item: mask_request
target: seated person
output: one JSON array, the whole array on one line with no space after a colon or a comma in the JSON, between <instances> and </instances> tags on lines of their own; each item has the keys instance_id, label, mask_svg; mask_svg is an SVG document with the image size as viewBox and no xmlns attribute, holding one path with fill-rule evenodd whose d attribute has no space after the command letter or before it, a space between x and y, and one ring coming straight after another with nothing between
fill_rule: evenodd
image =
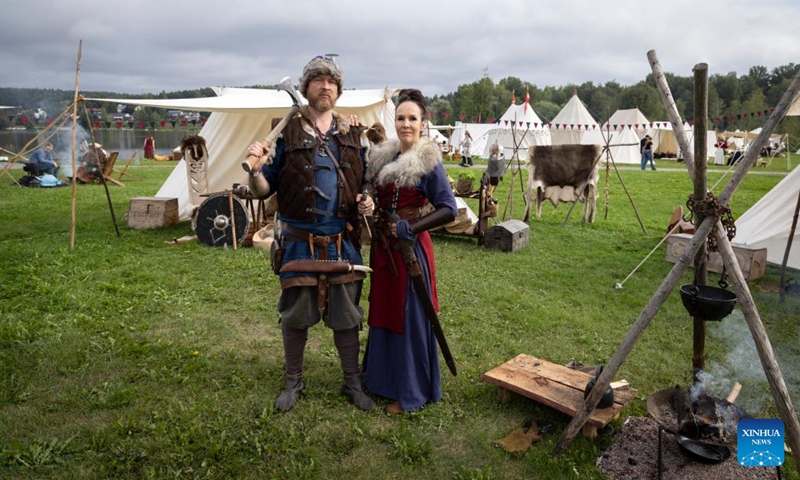
<instances>
[{"instance_id":1,"label":"seated person","mask_svg":"<svg viewBox=\"0 0 800 480\"><path fill-rule=\"evenodd\" d=\"M52 154L53 146L52 142L48 142L33 153L24 167L24 170L36 176L39 176L45 174L50 174L54 176L58 176L59 167L53 158Z\"/></svg>"}]
</instances>

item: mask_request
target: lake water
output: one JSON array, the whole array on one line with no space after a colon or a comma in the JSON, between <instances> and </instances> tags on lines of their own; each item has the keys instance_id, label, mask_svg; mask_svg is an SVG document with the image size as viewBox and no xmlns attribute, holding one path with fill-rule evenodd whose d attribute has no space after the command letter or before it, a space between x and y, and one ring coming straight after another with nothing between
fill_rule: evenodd
<instances>
[{"instance_id":1,"label":"lake water","mask_svg":"<svg viewBox=\"0 0 800 480\"><path fill-rule=\"evenodd\" d=\"M94 141L101 144L107 152L119 151L118 159L125 160L130 159L136 149L140 152L137 158L142 158L144 140L149 135L154 135L156 148L154 153L161 155L172 156L172 150L179 145L181 140L185 135L199 132L200 126L196 129L174 130L102 129L94 130ZM37 143L44 141L46 137L52 135L50 140L54 145L54 155L64 168L71 163L72 127L47 132L38 139ZM0 135L0 147L13 153L18 153L22 151L26 144L37 136L39 132L24 130L1 130ZM79 146L84 140L91 143L91 136L80 127L76 132L76 141ZM29 156L37 145L32 145L25 157ZM0 151L1 156L12 156L7 151Z\"/></svg>"}]
</instances>

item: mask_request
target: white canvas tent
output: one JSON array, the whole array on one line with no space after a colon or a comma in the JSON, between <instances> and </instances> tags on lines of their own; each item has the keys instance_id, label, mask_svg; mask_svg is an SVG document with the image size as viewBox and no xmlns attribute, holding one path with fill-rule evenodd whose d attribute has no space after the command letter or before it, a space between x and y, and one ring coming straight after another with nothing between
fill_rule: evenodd
<instances>
[{"instance_id":1,"label":"white canvas tent","mask_svg":"<svg viewBox=\"0 0 800 480\"><path fill-rule=\"evenodd\" d=\"M487 148L496 143L501 147L506 158L512 158L515 144L519 145L519 160L527 161L527 149L532 145L551 145L550 131L537 115L529 104L526 102L520 105L512 104L488 133L487 138Z\"/></svg>"},{"instance_id":2,"label":"white canvas tent","mask_svg":"<svg viewBox=\"0 0 800 480\"><path fill-rule=\"evenodd\" d=\"M658 156L664 156L678 158L680 155L679 147L671 123L664 121L654 122L653 127L646 132L651 136L655 148L654 154ZM717 135L714 130L708 130L706 136L707 157L714 157L716 149ZM694 132L693 127L686 122L683 126L689 144L693 146L693 138Z\"/></svg>"},{"instance_id":3,"label":"white canvas tent","mask_svg":"<svg viewBox=\"0 0 800 480\"><path fill-rule=\"evenodd\" d=\"M575 92L572 97L552 120L550 132L551 140L553 145L570 144L590 144L603 143L601 139L598 143L597 136L589 134L598 128L597 122L591 115Z\"/></svg>"},{"instance_id":4,"label":"white canvas tent","mask_svg":"<svg viewBox=\"0 0 800 480\"><path fill-rule=\"evenodd\" d=\"M784 257L792 222L800 191L800 168L796 168L754 205L736 220L737 231L732 243L735 244L767 249L767 262L781 266ZM800 235L796 234L793 240L787 265L791 268L800 270Z\"/></svg>"},{"instance_id":5,"label":"white canvas tent","mask_svg":"<svg viewBox=\"0 0 800 480\"><path fill-rule=\"evenodd\" d=\"M466 132L469 132L472 140L471 152L473 156L479 156L483 158L488 158L489 152L488 135L491 130L497 127L495 123L485 124L468 124L460 122L456 122L451 138L451 143L455 150L459 148Z\"/></svg>"},{"instance_id":6,"label":"white canvas tent","mask_svg":"<svg viewBox=\"0 0 800 480\"><path fill-rule=\"evenodd\" d=\"M616 131L596 130L588 132L584 135L582 144L597 144L605 147L606 142L605 138L609 138L609 151L613 159L616 164L632 164L639 165L641 162L641 156L639 150L639 142L640 140L634 130L628 128ZM604 154L600 162L607 162L607 156Z\"/></svg>"},{"instance_id":7,"label":"white canvas tent","mask_svg":"<svg viewBox=\"0 0 800 480\"><path fill-rule=\"evenodd\" d=\"M618 109L602 126L603 130L617 131L623 129L633 129L637 136L641 139L652 126L651 124L638 108L632 109Z\"/></svg>"},{"instance_id":8,"label":"white canvas tent","mask_svg":"<svg viewBox=\"0 0 800 480\"><path fill-rule=\"evenodd\" d=\"M255 141L263 139L270 130L272 118L282 118L292 106L288 93L276 90L218 87L213 89L218 97L163 100L133 99L90 99L112 102L180 110L212 112L199 134L206 140L209 156L207 168L208 192L218 192L231 188L234 183L247 184L247 176L241 166L247 147ZM356 114L364 125L370 125L376 121L383 123L389 137L397 137L393 126L395 107L390 98L393 91L388 89L369 90L345 90L337 102L335 110L345 115ZM195 205L191 204L185 163L182 159L155 195L159 197L178 197L180 220L189 220Z\"/></svg>"}]
</instances>

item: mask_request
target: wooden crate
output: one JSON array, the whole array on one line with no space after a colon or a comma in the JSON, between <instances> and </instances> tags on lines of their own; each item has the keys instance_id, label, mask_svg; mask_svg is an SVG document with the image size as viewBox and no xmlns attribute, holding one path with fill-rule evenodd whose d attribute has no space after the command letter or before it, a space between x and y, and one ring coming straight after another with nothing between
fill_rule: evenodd
<instances>
[{"instance_id":1,"label":"wooden crate","mask_svg":"<svg viewBox=\"0 0 800 480\"><path fill-rule=\"evenodd\" d=\"M171 226L177 224L179 220L178 203L178 198L156 197L136 197L130 199L130 208L127 221L128 226L133 229L142 229Z\"/></svg>"},{"instance_id":2,"label":"wooden crate","mask_svg":"<svg viewBox=\"0 0 800 480\"><path fill-rule=\"evenodd\" d=\"M559 365L525 354L521 354L484 374L482 380L498 386L498 393L502 402L508 401L511 392L527 397L574 417L583 403L585 386L595 376ZM598 428L602 428L619 416L621 409L636 396L637 390L632 388L624 380L610 384L614 391L614 406L602 409L595 409L589 416L583 428L583 435L589 438L596 438Z\"/></svg>"},{"instance_id":3,"label":"wooden crate","mask_svg":"<svg viewBox=\"0 0 800 480\"><path fill-rule=\"evenodd\" d=\"M530 242L530 230L528 225L520 220L513 219L501 223L489 229L486 234L485 239L485 246L488 248L496 248L506 252L514 253L528 246Z\"/></svg>"},{"instance_id":4,"label":"wooden crate","mask_svg":"<svg viewBox=\"0 0 800 480\"><path fill-rule=\"evenodd\" d=\"M748 246L732 244L733 250L740 267L746 280L750 281L761 277L765 274L767 250L766 248L756 248ZM667 246L665 258L668 262L675 263L682 257L693 237L689 234L670 234L666 242ZM708 271L716 273L722 273L723 268L723 264L721 256L718 252L711 252L706 263ZM693 266L693 262L690 262L690 266Z\"/></svg>"}]
</instances>

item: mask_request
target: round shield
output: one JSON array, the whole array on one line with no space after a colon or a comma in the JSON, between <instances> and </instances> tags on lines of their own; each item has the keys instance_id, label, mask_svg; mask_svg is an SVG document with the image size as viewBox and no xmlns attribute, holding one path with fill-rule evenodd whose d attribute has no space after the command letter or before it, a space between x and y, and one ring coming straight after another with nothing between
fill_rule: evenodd
<instances>
[{"instance_id":1,"label":"round shield","mask_svg":"<svg viewBox=\"0 0 800 480\"><path fill-rule=\"evenodd\" d=\"M218 193L210 196L200 205L193 220L193 229L200 242L207 246L233 246L234 240L234 225L236 242L237 246L242 243L249 229L249 220L246 208L239 198L233 196L233 210L227 193Z\"/></svg>"}]
</instances>

